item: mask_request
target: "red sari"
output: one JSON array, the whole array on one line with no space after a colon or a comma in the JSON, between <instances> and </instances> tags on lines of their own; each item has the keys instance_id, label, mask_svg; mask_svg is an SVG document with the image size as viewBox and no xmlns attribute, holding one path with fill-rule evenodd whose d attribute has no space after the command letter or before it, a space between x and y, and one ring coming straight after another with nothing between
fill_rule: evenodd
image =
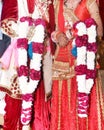
<instances>
[{"instance_id":1,"label":"red sari","mask_svg":"<svg viewBox=\"0 0 104 130\"><path fill-rule=\"evenodd\" d=\"M46 102L45 101L45 96L44 85L43 80L41 80L36 91L35 92L34 99L33 114L33 120L31 126L32 126L32 130L49 130L50 122L50 100Z\"/></svg>"}]
</instances>

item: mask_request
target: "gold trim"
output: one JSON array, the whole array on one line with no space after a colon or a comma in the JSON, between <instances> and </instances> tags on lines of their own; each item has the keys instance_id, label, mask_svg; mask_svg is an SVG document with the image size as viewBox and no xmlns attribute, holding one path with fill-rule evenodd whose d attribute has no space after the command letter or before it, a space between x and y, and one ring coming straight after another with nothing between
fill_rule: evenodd
<instances>
[{"instance_id":1,"label":"gold trim","mask_svg":"<svg viewBox=\"0 0 104 130\"><path fill-rule=\"evenodd\" d=\"M0 91L6 92L7 94L13 98L18 99L22 99L22 94L13 94L8 88L4 87L3 88L0 84Z\"/></svg>"},{"instance_id":2,"label":"gold trim","mask_svg":"<svg viewBox=\"0 0 104 130\"><path fill-rule=\"evenodd\" d=\"M65 72L70 72L70 69L69 62L65 62L59 61L54 60L52 66L52 70L55 70Z\"/></svg>"},{"instance_id":3,"label":"gold trim","mask_svg":"<svg viewBox=\"0 0 104 130\"><path fill-rule=\"evenodd\" d=\"M70 97L71 95L70 94L71 90L70 92L71 87L71 83L70 78L68 81L67 79L67 83L68 95L68 103L69 113L70 111Z\"/></svg>"},{"instance_id":4,"label":"gold trim","mask_svg":"<svg viewBox=\"0 0 104 130\"><path fill-rule=\"evenodd\" d=\"M101 130L101 120L100 107L100 103L98 99L99 99L99 87L98 82L99 84L98 77L95 82L96 82L96 89L97 101L97 106L98 118L98 129Z\"/></svg>"},{"instance_id":5,"label":"gold trim","mask_svg":"<svg viewBox=\"0 0 104 130\"><path fill-rule=\"evenodd\" d=\"M58 130L62 129L61 128L60 123L61 125L61 96L62 86L62 82L64 81L60 80L59 81L59 89L58 102L59 100L58 104L59 102L58 107L59 105L58 111L59 109L58 114Z\"/></svg>"},{"instance_id":6,"label":"gold trim","mask_svg":"<svg viewBox=\"0 0 104 130\"><path fill-rule=\"evenodd\" d=\"M65 70L57 69L55 71L55 68L53 69L52 74L52 79L55 80L60 80L69 79L75 76L74 66L71 67ZM66 68L65 66L64 68Z\"/></svg>"},{"instance_id":7,"label":"gold trim","mask_svg":"<svg viewBox=\"0 0 104 130\"><path fill-rule=\"evenodd\" d=\"M79 126L78 115L78 98L76 98L76 125L77 123L76 127L77 125L77 130L79 130ZM77 93L76 92L76 94L77 94Z\"/></svg>"},{"instance_id":8,"label":"gold trim","mask_svg":"<svg viewBox=\"0 0 104 130\"><path fill-rule=\"evenodd\" d=\"M88 130L88 116L86 119L86 130Z\"/></svg>"},{"instance_id":9,"label":"gold trim","mask_svg":"<svg viewBox=\"0 0 104 130\"><path fill-rule=\"evenodd\" d=\"M11 37L17 37L18 35L15 30L14 31L12 27L13 21L16 25L17 21L17 20L13 18L8 18L1 21L1 28L5 34L9 35Z\"/></svg>"}]
</instances>

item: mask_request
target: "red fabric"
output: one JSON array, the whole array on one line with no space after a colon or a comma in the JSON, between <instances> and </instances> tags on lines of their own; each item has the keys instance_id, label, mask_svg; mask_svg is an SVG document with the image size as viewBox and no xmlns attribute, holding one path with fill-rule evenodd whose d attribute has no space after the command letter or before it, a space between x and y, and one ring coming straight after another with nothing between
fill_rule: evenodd
<instances>
[{"instance_id":1,"label":"red fabric","mask_svg":"<svg viewBox=\"0 0 104 130\"><path fill-rule=\"evenodd\" d=\"M34 112L32 126L32 130L49 130L50 122L50 100L47 102L45 102L45 99L44 86L42 79L38 87L39 88L35 91L34 104L34 110L33 114Z\"/></svg>"},{"instance_id":2,"label":"red fabric","mask_svg":"<svg viewBox=\"0 0 104 130\"><path fill-rule=\"evenodd\" d=\"M72 45L70 41L68 45L64 47L60 47L59 50L58 55L56 59L57 61L68 62L69 62L70 66L73 66L74 64L75 57L73 56L71 52L72 48Z\"/></svg>"},{"instance_id":3,"label":"red fabric","mask_svg":"<svg viewBox=\"0 0 104 130\"><path fill-rule=\"evenodd\" d=\"M53 0L50 2L52 2L49 6L49 21L48 25L49 33L51 34L55 29L55 18L54 13ZM55 51L55 44L51 41L53 40L50 40L51 52L53 55Z\"/></svg>"},{"instance_id":4,"label":"red fabric","mask_svg":"<svg viewBox=\"0 0 104 130\"><path fill-rule=\"evenodd\" d=\"M63 11L63 7L64 1L62 0L60 0L59 10L58 15L58 26L60 31L63 32L64 32L64 20Z\"/></svg>"},{"instance_id":5,"label":"red fabric","mask_svg":"<svg viewBox=\"0 0 104 130\"><path fill-rule=\"evenodd\" d=\"M85 19L90 18L90 15L87 9L86 4L86 0L82 0L80 4L78 6L75 11L76 16L81 20L87 20Z\"/></svg>"},{"instance_id":6,"label":"red fabric","mask_svg":"<svg viewBox=\"0 0 104 130\"><path fill-rule=\"evenodd\" d=\"M59 107L59 89L59 81L57 80L56 79L53 83L52 92L52 101L51 118L51 130L58 130L59 118L59 112L60 114L60 130L94 130L100 130L98 129L104 130L104 120L102 114L101 104L100 99L101 95L98 93L102 90L100 90L100 86L97 86L95 85L92 90L90 96L90 101L88 113L88 118L82 118L78 117L77 112L77 89L76 80L74 77L71 81L70 91L68 93L67 81L65 80L62 81L62 89L60 93L61 93L61 99L60 97L61 103L61 107ZM98 89L97 87L99 87L99 91ZM69 97L68 95L69 93ZM69 102L69 106L68 104ZM100 127L102 128L99 128Z\"/></svg>"},{"instance_id":7,"label":"red fabric","mask_svg":"<svg viewBox=\"0 0 104 130\"><path fill-rule=\"evenodd\" d=\"M3 4L2 11L1 20L8 19L8 18L12 18L17 20L18 18L18 7L17 0L3 0Z\"/></svg>"},{"instance_id":8,"label":"red fabric","mask_svg":"<svg viewBox=\"0 0 104 130\"><path fill-rule=\"evenodd\" d=\"M28 8L29 13L31 13L31 15L34 11L35 4L35 0L27 0Z\"/></svg>"},{"instance_id":9,"label":"red fabric","mask_svg":"<svg viewBox=\"0 0 104 130\"><path fill-rule=\"evenodd\" d=\"M5 99L6 105L5 109L6 113L4 117L4 123L3 130L19 130L17 129L22 130L22 124L20 122L21 108L21 100L17 99L14 99L7 95L6 95Z\"/></svg>"},{"instance_id":10,"label":"red fabric","mask_svg":"<svg viewBox=\"0 0 104 130\"><path fill-rule=\"evenodd\" d=\"M72 84L70 90L71 90L70 93L70 99L69 101L68 93L67 80L63 80L62 83L62 87L60 100L61 100L61 105L59 108L59 88L60 90L59 85L59 81L55 80L53 83L52 92L53 92L52 97L52 102L51 117L51 128L49 129L54 130L58 130L58 122L60 125L60 130L76 130L77 126L76 121L77 117L76 116L76 101L75 103L77 94L76 81L74 77L71 83ZM59 121L59 112L60 114L60 124Z\"/></svg>"}]
</instances>

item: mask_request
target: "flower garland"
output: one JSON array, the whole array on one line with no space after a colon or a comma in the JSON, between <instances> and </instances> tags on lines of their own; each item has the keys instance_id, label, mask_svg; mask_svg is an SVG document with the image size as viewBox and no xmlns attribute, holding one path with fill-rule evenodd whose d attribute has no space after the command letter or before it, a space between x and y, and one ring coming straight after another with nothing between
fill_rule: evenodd
<instances>
[{"instance_id":1,"label":"flower garland","mask_svg":"<svg viewBox=\"0 0 104 130\"><path fill-rule=\"evenodd\" d=\"M94 20L95 19L89 18L91 19L88 19L84 22L80 21L76 23L75 23L74 27L74 31L75 39L73 40L73 44L76 45L77 49L77 61L75 71L77 76L76 76L78 87L78 113L79 117L87 117L89 104L89 94L94 84L94 80L96 76L95 61L95 54L97 50L96 37L97 33L96 32L96 24Z\"/></svg>"},{"instance_id":2,"label":"flower garland","mask_svg":"<svg viewBox=\"0 0 104 130\"><path fill-rule=\"evenodd\" d=\"M21 120L22 124L25 125L29 124L31 120L32 109L31 105L32 106L33 97L32 95L35 90L36 89L38 84L41 77L41 71L40 73L41 66L41 62L43 50L43 43L42 45L44 38L44 31L45 23L42 19L38 18L39 19L33 19L30 17L22 17L20 20L20 24L23 23L22 25L22 29L24 25L25 30L25 34L24 38L19 38L17 43L18 53L18 61L19 67L18 67L19 85L23 95L22 98L22 103ZM28 52L29 52L31 56L29 59L30 61L28 66ZM26 31L26 27L30 29L28 29ZM31 39L28 39L30 35ZM22 31L21 28L20 30ZM27 24L28 22L28 26ZM31 30L32 28L32 32Z\"/></svg>"}]
</instances>

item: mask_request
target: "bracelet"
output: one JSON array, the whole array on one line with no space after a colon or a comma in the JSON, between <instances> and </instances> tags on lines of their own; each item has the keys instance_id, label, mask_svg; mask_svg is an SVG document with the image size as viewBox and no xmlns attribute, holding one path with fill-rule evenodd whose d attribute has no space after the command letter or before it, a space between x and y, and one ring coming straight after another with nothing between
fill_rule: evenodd
<instances>
[{"instance_id":1,"label":"bracelet","mask_svg":"<svg viewBox=\"0 0 104 130\"><path fill-rule=\"evenodd\" d=\"M58 36L58 35L62 33L62 31L61 33L60 31L56 33L56 40Z\"/></svg>"},{"instance_id":2,"label":"bracelet","mask_svg":"<svg viewBox=\"0 0 104 130\"><path fill-rule=\"evenodd\" d=\"M52 41L56 43L58 42L57 39L57 35L62 32L58 31L54 31L53 33L52 31L51 37Z\"/></svg>"}]
</instances>

